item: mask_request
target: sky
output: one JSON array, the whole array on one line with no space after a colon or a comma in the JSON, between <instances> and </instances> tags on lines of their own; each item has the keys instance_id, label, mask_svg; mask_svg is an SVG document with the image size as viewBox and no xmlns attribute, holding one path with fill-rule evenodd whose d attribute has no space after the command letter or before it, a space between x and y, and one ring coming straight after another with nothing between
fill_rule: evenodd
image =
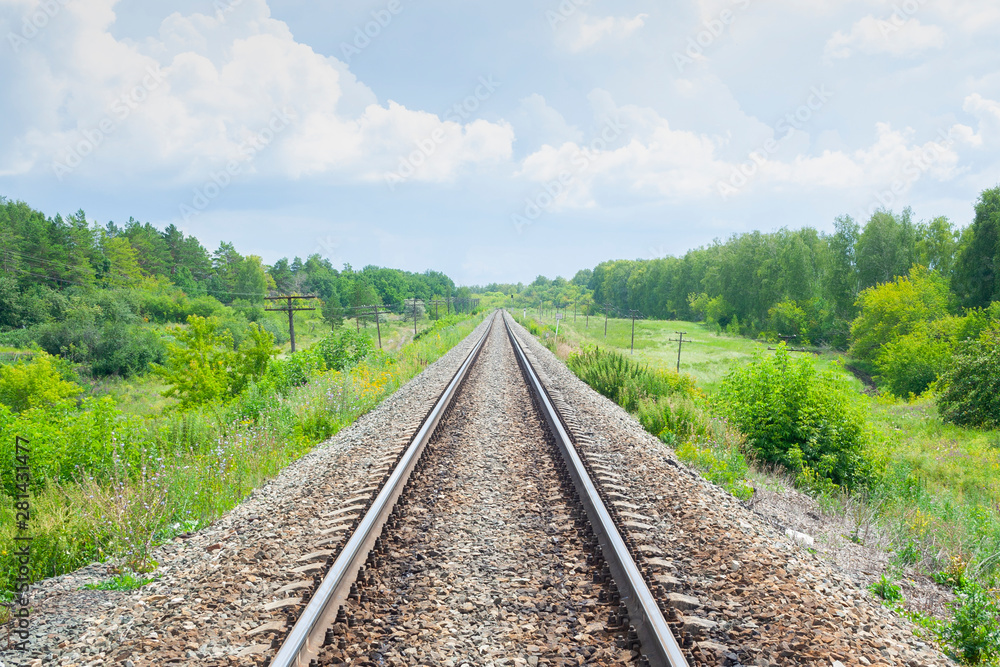
<instances>
[{"instance_id":1,"label":"sky","mask_svg":"<svg viewBox=\"0 0 1000 667\"><path fill-rule=\"evenodd\" d=\"M616 0L509 0L505 2L422 0L0 0L0 196L25 202L51 216L84 210L93 223L137 221L177 226L213 251L222 240L266 261L318 253L334 263L443 271L461 284L530 281L537 275L568 277L605 260L662 258L745 231L811 226L828 232L841 214L864 222L874 209L912 207L916 220L945 215L960 227L970 223L978 193L1000 182L1000 3L995 0Z\"/></svg>"}]
</instances>

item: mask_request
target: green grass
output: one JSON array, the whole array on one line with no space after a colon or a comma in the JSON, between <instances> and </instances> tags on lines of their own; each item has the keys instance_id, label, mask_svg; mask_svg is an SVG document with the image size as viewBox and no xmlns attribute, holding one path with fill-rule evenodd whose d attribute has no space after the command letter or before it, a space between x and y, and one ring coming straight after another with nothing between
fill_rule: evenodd
<instances>
[{"instance_id":1,"label":"green grass","mask_svg":"<svg viewBox=\"0 0 1000 667\"><path fill-rule=\"evenodd\" d=\"M109 579L97 583L84 585L82 589L113 591L127 591L140 588L156 580L156 577L145 577L129 572L123 572Z\"/></svg>"},{"instance_id":2,"label":"green grass","mask_svg":"<svg viewBox=\"0 0 1000 667\"><path fill-rule=\"evenodd\" d=\"M571 312L559 323L559 338L572 347L591 345L613 348L628 354L638 361L648 363L652 368L676 369L678 352L677 331L686 331L681 356L680 372L693 375L701 388L710 393L714 391L733 363L749 360L754 350L770 346L747 339L717 332L706 324L676 321L636 320L634 352L631 351L632 333L632 320L609 318L606 338L604 334L604 317L591 316L588 327L584 316L578 314L575 323ZM811 355L822 368L834 368L842 371L861 387L851 374L841 369L839 362L843 355L824 351L821 355ZM554 328L555 320L549 315L539 322ZM537 320L536 314L529 311L527 315ZM517 311L516 315L521 316L523 311Z\"/></svg>"},{"instance_id":3,"label":"green grass","mask_svg":"<svg viewBox=\"0 0 1000 667\"><path fill-rule=\"evenodd\" d=\"M242 501L249 493L288 464L363 415L466 337L482 319L474 316L432 331L393 353L374 354L355 367L339 371L324 371L312 376L306 384L292 388L286 398L268 391L256 396L240 396L228 405L164 411L157 382L148 378L130 382L107 382L90 389L121 401L111 443L104 443L114 457L94 461L70 477L45 484L32 494L29 531L33 539L30 578L36 580L61 574L96 560L112 558L125 569L147 573L156 567L149 557L154 545L180 532L208 524ZM0 494L0 591L11 589L17 568L14 561L15 509L11 496ZM48 432L41 428L32 436L33 456L40 461ZM257 420L232 416L253 401L260 412ZM32 422L15 420L10 426L16 430Z\"/></svg>"}]
</instances>

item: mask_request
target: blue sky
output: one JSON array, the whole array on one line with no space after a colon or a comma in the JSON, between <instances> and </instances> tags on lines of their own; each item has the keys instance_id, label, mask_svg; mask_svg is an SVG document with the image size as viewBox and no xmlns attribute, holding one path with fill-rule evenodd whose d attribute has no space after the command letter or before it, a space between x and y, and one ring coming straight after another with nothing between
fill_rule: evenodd
<instances>
[{"instance_id":1,"label":"blue sky","mask_svg":"<svg viewBox=\"0 0 1000 667\"><path fill-rule=\"evenodd\" d=\"M756 0L463 2L387 0L330 3L299 0L0 0L0 195L25 201L51 215L83 209L95 223L129 219L177 225L213 249L224 239L267 261L318 252L336 263L443 270L463 284L571 274L607 259L673 255L740 231L809 225L828 231L837 215L864 217L876 206L912 206L917 220L946 215L962 227L969 223L977 194L1000 180L1000 5L993 0Z\"/></svg>"}]
</instances>

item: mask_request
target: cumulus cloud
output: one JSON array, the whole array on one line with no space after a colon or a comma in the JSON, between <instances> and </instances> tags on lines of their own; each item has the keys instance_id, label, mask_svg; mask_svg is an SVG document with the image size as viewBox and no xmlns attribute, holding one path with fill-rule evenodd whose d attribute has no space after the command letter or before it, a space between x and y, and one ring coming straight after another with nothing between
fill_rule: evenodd
<instances>
[{"instance_id":1,"label":"cumulus cloud","mask_svg":"<svg viewBox=\"0 0 1000 667\"><path fill-rule=\"evenodd\" d=\"M744 160L723 159L720 155L726 139L676 128L654 110L631 105L617 106L606 91L593 91L590 104L604 121L589 141L544 146L522 160L519 175L557 192L551 208L587 208L601 205L600 191L631 191L634 195L673 201L694 201L716 195L728 196L757 189L778 190L789 189L864 194L874 184L887 184L905 193L922 177L946 182L960 174L958 149L977 143L970 127L958 124L937 136L918 142L912 129L895 130L889 123L876 123L873 143L857 149L826 150L811 156L803 145L800 150L785 151L787 142L798 142L798 131L782 138L775 136ZM1000 122L1000 106L975 96L966 102L985 121Z\"/></svg>"},{"instance_id":2,"label":"cumulus cloud","mask_svg":"<svg viewBox=\"0 0 1000 667\"><path fill-rule=\"evenodd\" d=\"M942 48L945 43L945 33L940 27L932 25L922 25L917 18L904 19L896 15L886 19L879 19L870 15L856 22L848 34L838 30L826 43L825 54L828 58L847 58L856 52L868 55L887 54L898 57L912 56L931 48Z\"/></svg>"},{"instance_id":3,"label":"cumulus cloud","mask_svg":"<svg viewBox=\"0 0 1000 667\"><path fill-rule=\"evenodd\" d=\"M976 93L966 97L963 107L964 111L976 117L979 122L978 132L974 133L969 127L966 133L968 144L976 146L993 146L1000 145L1000 102L988 99Z\"/></svg>"},{"instance_id":4,"label":"cumulus cloud","mask_svg":"<svg viewBox=\"0 0 1000 667\"><path fill-rule=\"evenodd\" d=\"M53 170L60 176L163 173L168 180L182 183L204 178L206 171L235 163L241 173L262 172L294 178L306 175L328 175L339 180L376 179L430 139L435 145L412 175L416 180L451 180L466 166L510 157L513 130L503 123L446 119L392 102L380 104L372 90L356 79L345 64L296 41L285 23L271 18L266 0L244 0L223 5L213 14L171 15L161 25L158 35L139 41L116 39L110 32L117 0L77 0L66 3L37 36L18 45L16 62L0 69L17 90L23 84L26 94L4 98L1 112L7 121L0 130L0 175ZM43 5L37 0L24 0L17 7L26 16Z\"/></svg>"}]
</instances>

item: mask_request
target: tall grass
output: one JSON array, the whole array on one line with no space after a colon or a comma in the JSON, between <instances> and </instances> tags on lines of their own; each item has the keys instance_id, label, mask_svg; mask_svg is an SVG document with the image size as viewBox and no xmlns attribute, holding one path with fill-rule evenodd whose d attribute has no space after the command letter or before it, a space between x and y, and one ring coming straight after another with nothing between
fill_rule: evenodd
<instances>
[{"instance_id":1,"label":"tall grass","mask_svg":"<svg viewBox=\"0 0 1000 667\"><path fill-rule=\"evenodd\" d=\"M638 363L617 352L590 347L569 355L567 362L570 369L588 385L635 415L645 429L666 444L675 448L677 456L686 463L700 470L708 480L721 486L737 497L745 500L752 496L752 488L747 481L748 470L743 437L724 420L712 416L704 396L692 377Z\"/></svg>"},{"instance_id":2,"label":"tall grass","mask_svg":"<svg viewBox=\"0 0 1000 667\"><path fill-rule=\"evenodd\" d=\"M44 466L35 472L38 482L31 493L32 581L65 573L97 559L108 560L111 568L139 572L153 570L152 552L156 544L175 535L208 524L243 500L260 484L371 409L466 337L480 319L441 320L418 340L391 354L375 352L353 367L342 370L312 370L303 382L281 392L265 385L252 385L230 403L151 415L145 419L119 412L108 397L59 417L72 422L72 433L90 445L75 452L70 441L45 424L46 414L29 410L0 422L0 444L30 435L33 459ZM9 491L0 495L0 592L13 590L15 521L13 504Z\"/></svg>"}]
</instances>

